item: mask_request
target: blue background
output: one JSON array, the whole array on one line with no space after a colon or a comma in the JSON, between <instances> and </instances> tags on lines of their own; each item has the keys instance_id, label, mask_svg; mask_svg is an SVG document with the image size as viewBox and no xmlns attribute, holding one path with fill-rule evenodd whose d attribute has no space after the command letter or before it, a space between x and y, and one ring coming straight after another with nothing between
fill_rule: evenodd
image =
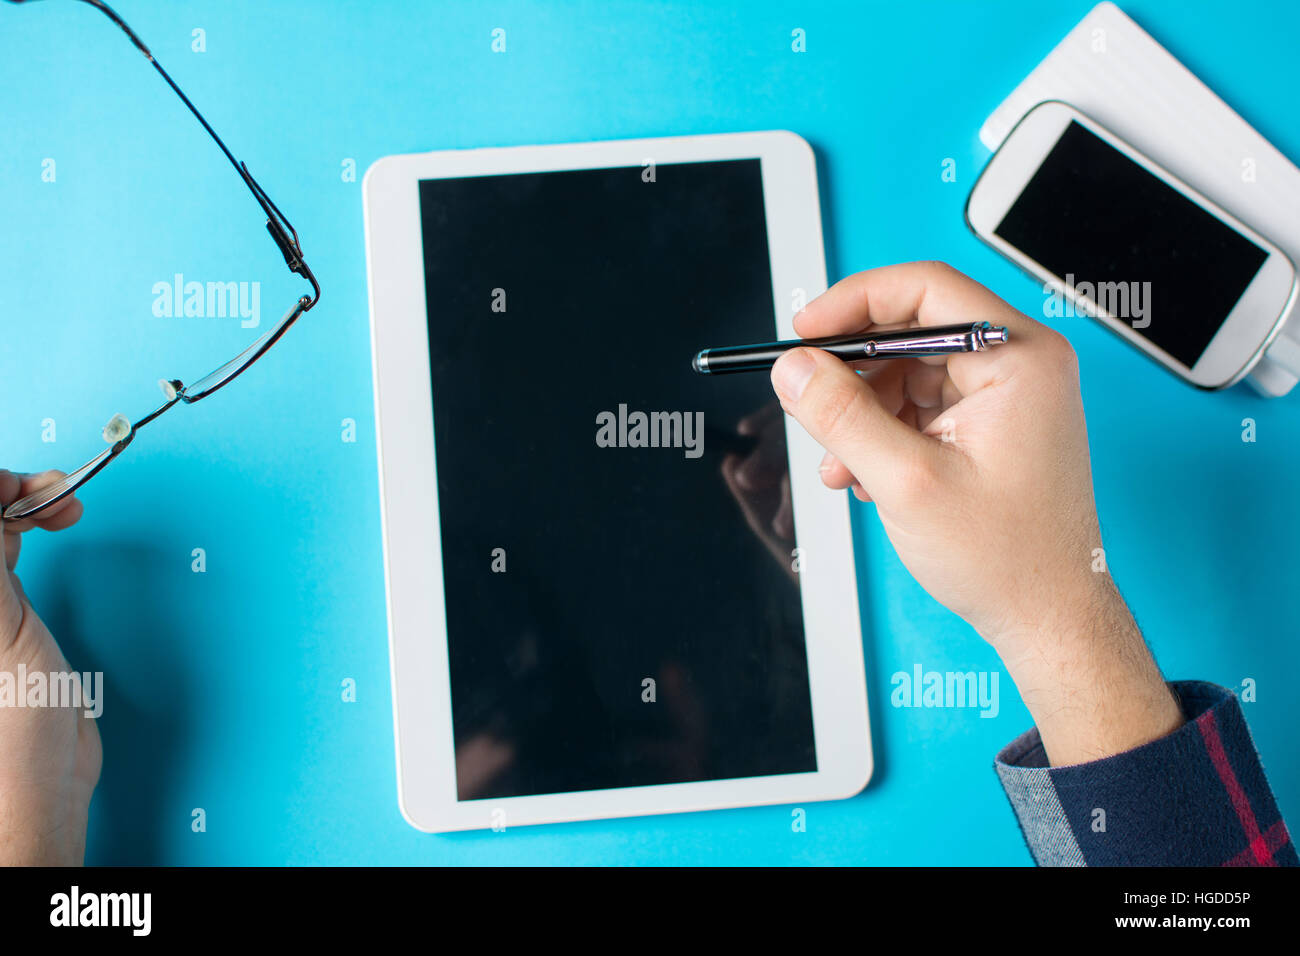
<instances>
[{"instance_id":1,"label":"blue background","mask_svg":"<svg viewBox=\"0 0 1300 956\"><path fill-rule=\"evenodd\" d=\"M963 623L930 600L898 563L869 506L853 505L877 774L858 798L807 806L807 833L792 832L789 806L437 836L419 834L401 819L396 800L373 422L360 176L383 155L446 148L786 128L804 135L818 151L830 275L913 258L946 258L1031 314L1041 315L1042 291L965 231L961 207L987 155L976 136L984 117L1087 11L1089 3L636 3L120 2L117 7L293 221L325 290L322 304L234 388L160 420L83 493L87 515L74 531L30 536L20 569L30 595L78 669L105 671L104 772L92 811L89 863L710 863L1025 864L1029 859L991 767L996 750L1030 723L1003 672L1001 714L889 707L890 675L899 670L1001 670L995 656ZM0 464L14 469L72 468L100 448L99 430L114 411L136 416L158 402L158 377L197 378L259 334L230 319L155 319L151 287L181 271L189 280L260 281L264 326L298 295L241 183L177 100L107 19L79 3L0 4L0 65L5 117L0 164L0 305ZM1056 320L1078 351L1108 560L1168 675L1259 686L1246 711L1284 814L1300 820L1292 690L1300 654L1293 617L1300 501L1293 489L1300 395L1268 402L1243 389L1198 394L1083 319ZM1300 5L1140 1L1124 8L1290 157L1300 157L1294 98ZM507 29L507 53L490 52L492 28ZM191 549L206 549L207 573L191 572ZM790 52L793 28L807 31L807 53ZM1240 440L1245 417L1257 420L1258 442ZM191 832L193 808L207 811L207 832ZM957 183L941 181L943 159L956 159ZM193 28L206 30L206 53L191 52ZM342 419L356 420L357 442L341 441ZM56 160L56 183L41 182L43 159ZM340 699L344 678L357 681L357 702ZM45 418L56 420L56 442L41 441Z\"/></svg>"}]
</instances>

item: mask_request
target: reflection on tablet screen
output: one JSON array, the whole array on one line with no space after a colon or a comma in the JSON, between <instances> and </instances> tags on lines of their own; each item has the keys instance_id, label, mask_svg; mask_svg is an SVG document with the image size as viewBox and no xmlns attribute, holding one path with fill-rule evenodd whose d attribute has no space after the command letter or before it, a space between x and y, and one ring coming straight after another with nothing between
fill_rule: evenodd
<instances>
[{"instance_id":1,"label":"reflection on tablet screen","mask_svg":"<svg viewBox=\"0 0 1300 956\"><path fill-rule=\"evenodd\" d=\"M817 770L783 422L765 375L712 379L692 373L690 356L710 343L760 341L776 338L760 162L743 160L422 181L420 191L458 799L466 800L806 772Z\"/></svg>"}]
</instances>

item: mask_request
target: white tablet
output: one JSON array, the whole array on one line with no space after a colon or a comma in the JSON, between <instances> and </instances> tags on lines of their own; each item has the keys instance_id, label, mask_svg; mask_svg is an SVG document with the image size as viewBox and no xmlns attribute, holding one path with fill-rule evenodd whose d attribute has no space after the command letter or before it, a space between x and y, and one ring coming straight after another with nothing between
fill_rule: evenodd
<instances>
[{"instance_id":1,"label":"white tablet","mask_svg":"<svg viewBox=\"0 0 1300 956\"><path fill-rule=\"evenodd\" d=\"M788 132L769 132L392 156L376 162L364 177L365 213L399 798L406 820L422 830L441 831L844 798L866 785L872 764L848 499L819 483L820 449L776 404L767 374L703 377L690 363L701 348L793 337L792 315L826 283L814 158L808 143Z\"/></svg>"}]
</instances>

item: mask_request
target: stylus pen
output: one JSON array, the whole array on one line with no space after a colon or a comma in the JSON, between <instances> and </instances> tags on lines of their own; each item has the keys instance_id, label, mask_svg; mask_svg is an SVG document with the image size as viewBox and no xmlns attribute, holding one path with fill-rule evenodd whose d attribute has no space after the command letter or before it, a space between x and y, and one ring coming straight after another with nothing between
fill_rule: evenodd
<instances>
[{"instance_id":1,"label":"stylus pen","mask_svg":"<svg viewBox=\"0 0 1300 956\"><path fill-rule=\"evenodd\" d=\"M920 327L858 335L801 340L790 340L743 346L715 348L702 350L691 360L694 370L703 374L723 374L769 370L781 355L793 348L810 347L822 349L847 362L866 360L929 356L985 350L988 346L1008 342L1009 334L1006 327L992 327L988 321L944 326Z\"/></svg>"}]
</instances>

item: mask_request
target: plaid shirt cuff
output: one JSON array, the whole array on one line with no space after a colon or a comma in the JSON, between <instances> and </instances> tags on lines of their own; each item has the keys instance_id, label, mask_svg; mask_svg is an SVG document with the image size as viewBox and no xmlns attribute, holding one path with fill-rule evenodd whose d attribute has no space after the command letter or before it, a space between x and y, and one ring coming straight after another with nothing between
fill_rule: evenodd
<instances>
[{"instance_id":1,"label":"plaid shirt cuff","mask_svg":"<svg viewBox=\"0 0 1300 956\"><path fill-rule=\"evenodd\" d=\"M995 766L1035 862L1040 865L1297 866L1300 860L1274 800L1239 704L1232 692L1208 682L1189 681L1171 683L1188 722L1170 735L1127 752L1085 764L1050 767L1036 728L1020 736L998 755Z\"/></svg>"}]
</instances>

